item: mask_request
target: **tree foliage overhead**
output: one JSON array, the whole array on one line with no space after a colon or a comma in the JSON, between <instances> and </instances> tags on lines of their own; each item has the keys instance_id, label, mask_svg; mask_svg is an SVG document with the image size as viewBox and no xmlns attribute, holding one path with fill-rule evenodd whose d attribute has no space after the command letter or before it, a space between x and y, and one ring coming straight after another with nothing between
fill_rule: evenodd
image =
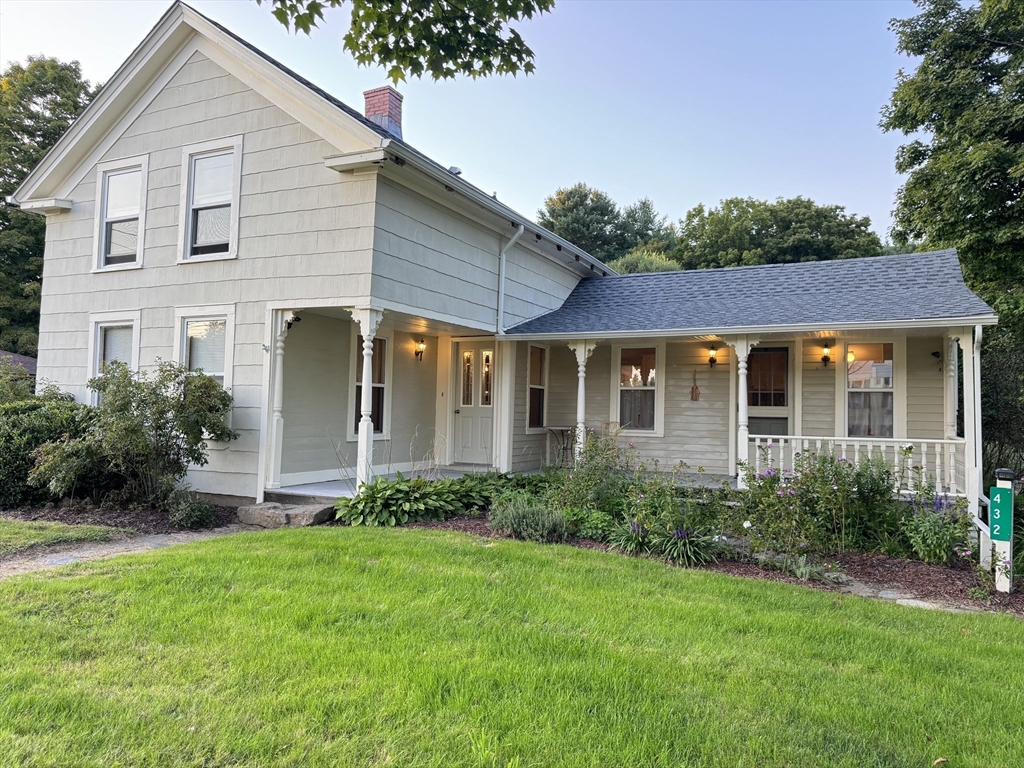
<instances>
[{"instance_id":1,"label":"tree foliage overhead","mask_svg":"<svg viewBox=\"0 0 1024 768\"><path fill-rule=\"evenodd\" d=\"M899 52L921 59L914 73L902 72L880 125L887 131L899 131L913 139L897 150L896 169L909 176L898 194L893 235L897 241L922 238L932 247L957 247L969 282L1000 310L1002 323L1019 323L1024 314L1024 72L1024 2L985 2L981 6L961 4L958 0L914 0L922 13L909 19L894 19L889 26L896 33Z\"/></svg>"},{"instance_id":2,"label":"tree foliage overhead","mask_svg":"<svg viewBox=\"0 0 1024 768\"><path fill-rule=\"evenodd\" d=\"M79 62L63 63L55 58L29 57L27 64L13 63L0 76L0 200L5 200L84 109L98 90L82 79ZM40 216L0 205L0 349L32 356L36 354L45 227L45 220Z\"/></svg>"},{"instance_id":3,"label":"tree foliage overhead","mask_svg":"<svg viewBox=\"0 0 1024 768\"><path fill-rule=\"evenodd\" d=\"M870 228L870 218L846 214L844 207L836 205L819 205L806 198L797 197L770 202L746 198L732 198L722 201L718 208L708 209L701 204L689 211L679 225L673 257L686 269L813 261L880 255L883 248L881 240Z\"/></svg>"},{"instance_id":4,"label":"tree foliage overhead","mask_svg":"<svg viewBox=\"0 0 1024 768\"><path fill-rule=\"evenodd\" d=\"M621 210L608 194L582 183L578 183L570 187L559 189L545 200L543 209L538 212L538 223L602 261L607 262L624 256L629 250L656 240L669 240L672 236L671 228L666 226L665 217L658 214L650 200L645 198Z\"/></svg>"},{"instance_id":5,"label":"tree foliage overhead","mask_svg":"<svg viewBox=\"0 0 1024 768\"><path fill-rule=\"evenodd\" d=\"M638 246L619 258L608 262L608 266L620 274L628 274L673 271L677 271L681 269L680 265L668 256L665 252L654 247L644 246Z\"/></svg>"},{"instance_id":6,"label":"tree foliage overhead","mask_svg":"<svg viewBox=\"0 0 1024 768\"><path fill-rule=\"evenodd\" d=\"M426 74L436 80L452 78L460 74L475 78L496 74L532 73L535 68L533 52L510 23L530 19L554 8L554 0L365 0L256 0L271 3L273 15L285 26L308 34L323 17L323 9L340 7L347 2L351 7L351 25L343 40L343 47L361 64L383 66L396 84L410 75L420 77Z\"/></svg>"}]
</instances>

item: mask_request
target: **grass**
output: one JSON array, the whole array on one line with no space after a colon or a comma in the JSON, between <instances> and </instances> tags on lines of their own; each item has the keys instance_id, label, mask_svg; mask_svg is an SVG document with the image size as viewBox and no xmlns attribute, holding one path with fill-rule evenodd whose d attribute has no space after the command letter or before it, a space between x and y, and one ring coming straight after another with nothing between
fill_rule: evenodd
<instances>
[{"instance_id":1,"label":"grass","mask_svg":"<svg viewBox=\"0 0 1024 768\"><path fill-rule=\"evenodd\" d=\"M80 525L68 525L59 523L13 520L0 518L0 557L7 557L33 547L82 541L107 541L120 532L116 529L102 526Z\"/></svg>"},{"instance_id":2,"label":"grass","mask_svg":"<svg viewBox=\"0 0 1024 768\"><path fill-rule=\"evenodd\" d=\"M657 563L573 548L487 540L441 531L325 528L246 534L0 582L0 764L19 766L613 766L927 766L944 756L950 768L1024 764L1024 624L1009 616L938 613L785 585L668 568Z\"/></svg>"}]
</instances>

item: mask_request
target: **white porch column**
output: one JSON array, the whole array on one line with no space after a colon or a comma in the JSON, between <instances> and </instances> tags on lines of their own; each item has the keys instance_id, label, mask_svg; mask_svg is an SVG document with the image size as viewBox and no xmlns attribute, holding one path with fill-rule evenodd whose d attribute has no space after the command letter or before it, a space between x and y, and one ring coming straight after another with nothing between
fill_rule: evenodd
<instances>
[{"instance_id":1,"label":"white porch column","mask_svg":"<svg viewBox=\"0 0 1024 768\"><path fill-rule=\"evenodd\" d=\"M569 348L573 350L577 360L578 368L577 411L576 438L574 452L577 461L581 457L586 437L585 421L586 415L585 382L587 361L596 346L596 342L583 340L577 340L569 344Z\"/></svg>"},{"instance_id":2,"label":"white porch column","mask_svg":"<svg viewBox=\"0 0 1024 768\"><path fill-rule=\"evenodd\" d=\"M513 448L515 393L516 353L517 349L516 342L499 336L496 342L496 379L497 385L495 395L495 433L494 437L495 455L495 465L499 472L511 472L513 463Z\"/></svg>"},{"instance_id":3,"label":"white porch column","mask_svg":"<svg viewBox=\"0 0 1024 768\"><path fill-rule=\"evenodd\" d=\"M747 388L747 368L750 349L758 343L759 338L755 336L742 335L735 337L727 338L725 342L734 348L737 364L737 385L738 423L736 437L737 445L736 450L737 464L741 461L746 462L749 456L749 431L748 427L749 419ZM737 465L737 487L743 489L745 485L741 472Z\"/></svg>"},{"instance_id":4,"label":"white porch column","mask_svg":"<svg viewBox=\"0 0 1024 768\"><path fill-rule=\"evenodd\" d=\"M957 435L957 422L958 394L957 385L958 361L958 346L959 334L952 329L947 335L944 366L946 375L944 382L944 437L948 440L955 439Z\"/></svg>"},{"instance_id":5,"label":"white porch column","mask_svg":"<svg viewBox=\"0 0 1024 768\"><path fill-rule=\"evenodd\" d=\"M960 330L959 341L963 354L964 434L965 443L964 458L964 470L969 513L974 517L978 516L980 511L980 479L977 464L978 436L979 426L976 422L977 412L975 406L977 392L975 387L976 377L976 358L974 352L975 342L971 327L965 327ZM979 531L979 547L980 563L983 568L990 568L992 549L990 537L983 531Z\"/></svg>"},{"instance_id":6,"label":"white porch column","mask_svg":"<svg viewBox=\"0 0 1024 768\"><path fill-rule=\"evenodd\" d=\"M360 325L360 333L363 339L360 413L361 417L358 427L356 473L357 487L368 482L372 473L373 451L372 392L372 369L373 342L384 311L370 308L359 308L352 311L353 318Z\"/></svg>"},{"instance_id":7,"label":"white porch column","mask_svg":"<svg viewBox=\"0 0 1024 768\"><path fill-rule=\"evenodd\" d=\"M274 331L273 335L272 392L271 451L267 488L276 489L281 488L281 472L283 456L283 443L284 421L283 411L285 338L301 310L279 310L274 312L273 319Z\"/></svg>"}]
</instances>

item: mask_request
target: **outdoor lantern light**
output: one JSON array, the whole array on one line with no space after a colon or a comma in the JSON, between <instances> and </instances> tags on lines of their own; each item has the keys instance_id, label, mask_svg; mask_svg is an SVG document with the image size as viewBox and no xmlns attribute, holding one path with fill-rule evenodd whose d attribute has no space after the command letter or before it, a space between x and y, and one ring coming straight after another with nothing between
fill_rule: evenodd
<instances>
[{"instance_id":1,"label":"outdoor lantern light","mask_svg":"<svg viewBox=\"0 0 1024 768\"><path fill-rule=\"evenodd\" d=\"M848 351L846 358L848 363L852 363L856 361L856 357L853 351Z\"/></svg>"},{"instance_id":2,"label":"outdoor lantern light","mask_svg":"<svg viewBox=\"0 0 1024 768\"><path fill-rule=\"evenodd\" d=\"M831 353L833 342L829 341L826 341L823 346L823 353L821 359L823 367L827 368L831 359Z\"/></svg>"},{"instance_id":3,"label":"outdoor lantern light","mask_svg":"<svg viewBox=\"0 0 1024 768\"><path fill-rule=\"evenodd\" d=\"M421 338L416 345L415 357L420 361L422 361L424 352L426 348L425 340Z\"/></svg>"},{"instance_id":4,"label":"outdoor lantern light","mask_svg":"<svg viewBox=\"0 0 1024 768\"><path fill-rule=\"evenodd\" d=\"M711 345L709 352L709 367L713 368L717 361L717 349L715 345Z\"/></svg>"}]
</instances>

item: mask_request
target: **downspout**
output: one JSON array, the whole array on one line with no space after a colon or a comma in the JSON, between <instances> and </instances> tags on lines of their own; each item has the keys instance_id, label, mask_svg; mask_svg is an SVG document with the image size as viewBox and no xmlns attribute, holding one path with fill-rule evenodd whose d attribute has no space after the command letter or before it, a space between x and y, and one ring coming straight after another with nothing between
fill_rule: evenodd
<instances>
[{"instance_id":1,"label":"downspout","mask_svg":"<svg viewBox=\"0 0 1024 768\"><path fill-rule=\"evenodd\" d=\"M498 294L497 303L496 333L500 336L504 334L504 311L505 289L506 257L508 252L516 243L525 231L524 225L520 224L516 232L504 246L500 249L499 260Z\"/></svg>"}]
</instances>

